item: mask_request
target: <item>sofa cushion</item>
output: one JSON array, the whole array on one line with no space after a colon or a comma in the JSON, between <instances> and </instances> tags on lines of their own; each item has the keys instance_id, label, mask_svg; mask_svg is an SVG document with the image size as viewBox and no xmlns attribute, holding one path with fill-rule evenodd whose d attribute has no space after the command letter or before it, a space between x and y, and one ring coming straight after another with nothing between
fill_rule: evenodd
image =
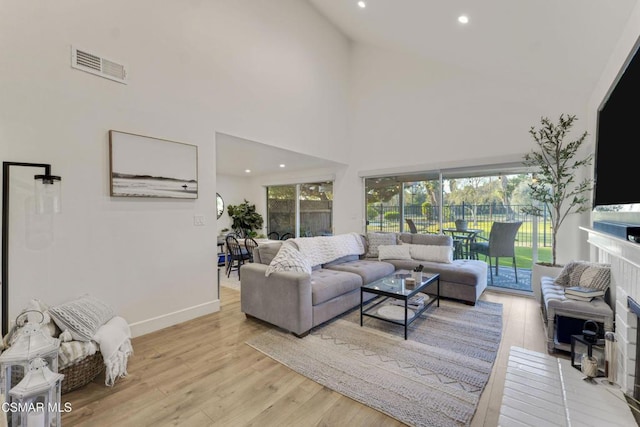
<instances>
[{"instance_id":1,"label":"sofa cushion","mask_svg":"<svg viewBox=\"0 0 640 427\"><path fill-rule=\"evenodd\" d=\"M411 259L412 257L410 251L409 245L380 245L378 248L379 255L378 256L378 260L397 259Z\"/></svg>"},{"instance_id":2,"label":"sofa cushion","mask_svg":"<svg viewBox=\"0 0 640 427\"><path fill-rule=\"evenodd\" d=\"M451 263L437 263L428 261L410 260L388 260L388 262L394 265L396 269L412 270L419 265L423 265L423 271L431 273L439 273L441 281L471 286L486 286L487 274L487 263L483 261L477 260L460 259L455 260Z\"/></svg>"},{"instance_id":3,"label":"sofa cushion","mask_svg":"<svg viewBox=\"0 0 640 427\"><path fill-rule=\"evenodd\" d=\"M377 258L379 255L378 247L381 245L397 245L397 235L394 233L367 233L367 247L366 258Z\"/></svg>"},{"instance_id":4,"label":"sofa cushion","mask_svg":"<svg viewBox=\"0 0 640 427\"><path fill-rule=\"evenodd\" d=\"M269 265L280 249L283 242L274 242L272 243L260 244L255 248L253 253L254 261L261 264Z\"/></svg>"},{"instance_id":5,"label":"sofa cushion","mask_svg":"<svg viewBox=\"0 0 640 427\"><path fill-rule=\"evenodd\" d=\"M583 315L590 314L606 316L611 314L611 309L602 297L596 298L589 302L585 301L579 301L565 297L564 287L555 283L553 278L543 276L541 279L541 290L546 310L553 309L561 309L565 312L574 312Z\"/></svg>"},{"instance_id":6,"label":"sofa cushion","mask_svg":"<svg viewBox=\"0 0 640 427\"><path fill-rule=\"evenodd\" d=\"M394 265L383 261L365 260L358 260L356 261L348 262L331 266L328 269L347 272L354 273L360 276L364 284L367 284L391 274L395 271Z\"/></svg>"},{"instance_id":7,"label":"sofa cushion","mask_svg":"<svg viewBox=\"0 0 640 427\"><path fill-rule=\"evenodd\" d=\"M323 268L330 267L328 266L339 264L346 262L354 261L360 259L360 255L347 255L330 262L322 265Z\"/></svg>"},{"instance_id":8,"label":"sofa cushion","mask_svg":"<svg viewBox=\"0 0 640 427\"><path fill-rule=\"evenodd\" d=\"M269 276L272 272L280 272L289 271L312 274L312 270L311 266L306 258L296 249L294 245L286 241L281 245L280 249L267 268L265 272L265 276Z\"/></svg>"},{"instance_id":9,"label":"sofa cushion","mask_svg":"<svg viewBox=\"0 0 640 427\"><path fill-rule=\"evenodd\" d=\"M363 284L362 279L359 275L348 272L326 269L323 268L312 272L311 277L312 299L312 305L317 305L330 300L341 295L348 293L360 288Z\"/></svg>"},{"instance_id":10,"label":"sofa cushion","mask_svg":"<svg viewBox=\"0 0 640 427\"><path fill-rule=\"evenodd\" d=\"M434 245L441 246L453 246L453 240L451 236L440 234L419 234L401 233L399 236L399 240L403 243L412 244Z\"/></svg>"}]
</instances>

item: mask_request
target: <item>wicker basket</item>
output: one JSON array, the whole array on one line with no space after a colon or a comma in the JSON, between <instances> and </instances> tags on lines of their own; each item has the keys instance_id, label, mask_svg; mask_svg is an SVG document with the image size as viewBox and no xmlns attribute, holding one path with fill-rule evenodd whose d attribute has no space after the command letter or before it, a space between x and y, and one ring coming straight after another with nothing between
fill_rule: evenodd
<instances>
[{"instance_id":1,"label":"wicker basket","mask_svg":"<svg viewBox=\"0 0 640 427\"><path fill-rule=\"evenodd\" d=\"M72 391L89 383L101 373L105 369L103 358L100 352L98 350L95 354L88 356L72 365L71 365L59 370L59 373L64 374L64 378L61 385L61 390L62 394Z\"/></svg>"}]
</instances>

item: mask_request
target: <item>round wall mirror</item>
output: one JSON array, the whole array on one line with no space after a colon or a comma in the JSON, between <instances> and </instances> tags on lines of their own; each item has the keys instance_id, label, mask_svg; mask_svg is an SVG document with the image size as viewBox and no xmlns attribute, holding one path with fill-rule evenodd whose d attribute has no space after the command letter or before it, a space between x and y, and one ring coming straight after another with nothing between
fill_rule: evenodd
<instances>
[{"instance_id":1,"label":"round wall mirror","mask_svg":"<svg viewBox=\"0 0 640 427\"><path fill-rule=\"evenodd\" d=\"M221 196L217 193L216 192L217 211L217 219L219 219L222 215L224 211L224 202Z\"/></svg>"}]
</instances>

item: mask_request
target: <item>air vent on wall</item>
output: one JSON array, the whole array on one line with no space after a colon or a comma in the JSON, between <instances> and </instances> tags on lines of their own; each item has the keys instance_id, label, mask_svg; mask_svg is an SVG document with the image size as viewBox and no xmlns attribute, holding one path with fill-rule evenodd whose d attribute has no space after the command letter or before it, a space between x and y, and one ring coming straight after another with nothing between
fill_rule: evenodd
<instances>
[{"instance_id":1,"label":"air vent on wall","mask_svg":"<svg viewBox=\"0 0 640 427\"><path fill-rule=\"evenodd\" d=\"M127 75L125 66L123 65L88 52L87 50L76 48L72 46L71 65L74 68L125 84L127 84Z\"/></svg>"}]
</instances>

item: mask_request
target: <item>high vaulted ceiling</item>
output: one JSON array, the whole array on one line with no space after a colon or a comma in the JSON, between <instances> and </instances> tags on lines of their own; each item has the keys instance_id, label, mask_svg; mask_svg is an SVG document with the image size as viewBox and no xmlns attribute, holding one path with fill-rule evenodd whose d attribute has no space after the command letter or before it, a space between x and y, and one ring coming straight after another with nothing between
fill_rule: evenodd
<instances>
[{"instance_id":1,"label":"high vaulted ceiling","mask_svg":"<svg viewBox=\"0 0 640 427\"><path fill-rule=\"evenodd\" d=\"M423 59L482 74L521 82L525 86L565 91L588 99L605 67L632 10L639 0L365 0L366 8L359 8L357 0L307 0L342 32L349 38L357 43L374 46L415 56ZM242 141L236 138L223 136L218 139L218 173L243 176L245 169L252 169L252 177L280 172L279 162L303 168L335 167L335 163L251 141ZM470 19L467 25L459 24L457 17L464 14ZM260 155L249 155L252 150Z\"/></svg>"},{"instance_id":2,"label":"high vaulted ceiling","mask_svg":"<svg viewBox=\"0 0 640 427\"><path fill-rule=\"evenodd\" d=\"M316 8L350 38L357 42L411 54L429 60L499 77L503 77L529 84L542 85L588 96L596 84L637 0L484 0L478 1L462 0L365 0L366 8L359 8L356 0L309 0ZM469 19L468 24L459 24L457 17L465 14Z\"/></svg>"}]
</instances>

